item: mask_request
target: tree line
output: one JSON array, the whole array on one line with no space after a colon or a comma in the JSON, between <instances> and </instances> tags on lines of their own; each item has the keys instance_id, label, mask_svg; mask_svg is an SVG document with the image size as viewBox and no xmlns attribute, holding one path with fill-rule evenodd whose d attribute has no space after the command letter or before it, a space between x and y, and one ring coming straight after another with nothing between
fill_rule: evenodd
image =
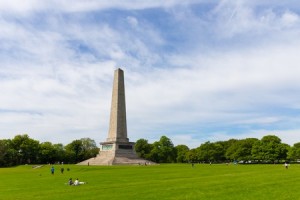
<instances>
[{"instance_id":1,"label":"tree line","mask_svg":"<svg viewBox=\"0 0 300 200\"><path fill-rule=\"evenodd\" d=\"M53 144L50 142L40 142L31 138L26 134L22 135L17 135L12 139L8 139L0 140L0 167L6 167L24 164L53 164L58 162L71 163L77 163L92 157L94 157L99 153L99 149L96 144L95 141L89 138L84 138L77 140L72 141L71 143L64 146L63 144Z\"/></svg>"},{"instance_id":2,"label":"tree line","mask_svg":"<svg viewBox=\"0 0 300 200\"><path fill-rule=\"evenodd\" d=\"M153 144L149 144L146 139L140 139L136 142L135 147L137 153L140 157L159 163L176 163L199 162L218 162L216 163L225 162L256 163L275 163L300 160L300 142L296 143L292 146L281 142L280 138L274 135L266 135L261 140L254 138L248 138L239 140L235 139L224 141L211 142L207 141L196 148L189 149L185 144L174 146L171 140L167 136L162 136L159 141L154 142Z\"/></svg>"},{"instance_id":3,"label":"tree line","mask_svg":"<svg viewBox=\"0 0 300 200\"><path fill-rule=\"evenodd\" d=\"M190 149L188 146L183 144L175 146L169 137L162 136L159 141L150 144L146 139L138 139L135 144L135 149L138 155L142 158L153 161L157 163L169 163L214 162L214 163L227 162L275 163L289 161L296 161L300 160L300 142L296 143L292 146L281 142L280 138L274 135L266 135L262 139L248 138L239 140L235 139L213 142L208 141L195 148ZM24 164L51 164L61 162L73 164L96 156L99 152L98 148L95 141L89 138L84 138L73 141L66 145L60 144L53 144L50 142L40 142L31 138L27 134L15 136L13 139L6 139L0 140L0 167L6 167Z\"/></svg>"}]
</instances>

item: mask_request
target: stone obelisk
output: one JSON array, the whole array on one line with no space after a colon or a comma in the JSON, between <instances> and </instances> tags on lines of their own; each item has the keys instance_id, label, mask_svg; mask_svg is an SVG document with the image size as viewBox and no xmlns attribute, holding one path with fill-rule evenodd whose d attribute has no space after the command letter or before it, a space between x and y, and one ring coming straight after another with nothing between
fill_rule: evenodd
<instances>
[{"instance_id":1,"label":"stone obelisk","mask_svg":"<svg viewBox=\"0 0 300 200\"><path fill-rule=\"evenodd\" d=\"M113 87L112 96L110 118L110 122L109 127L108 136L105 142L100 143L100 151L97 157L86 160L77 164L82 165L107 165L130 164L142 164L146 163L151 164L155 164L153 162L139 158L138 157L134 149L134 142L129 142L127 134L126 109L125 95L124 72L119 68L115 70L114 75Z\"/></svg>"},{"instance_id":2,"label":"stone obelisk","mask_svg":"<svg viewBox=\"0 0 300 200\"><path fill-rule=\"evenodd\" d=\"M111 109L110 118L109 131L108 135L107 142L115 141L116 142L129 142L129 140L127 137L127 131L126 112L125 93L124 78L124 74L123 70L119 69L116 69L114 75L114 79L112 96Z\"/></svg>"},{"instance_id":3,"label":"stone obelisk","mask_svg":"<svg viewBox=\"0 0 300 200\"><path fill-rule=\"evenodd\" d=\"M108 137L105 142L100 143L102 148L102 151L106 151L111 149L114 150L115 156L123 155L124 154L128 154L125 156L137 157L134 151L134 143L129 141L127 137L127 132L126 111L125 94L124 73L119 67L114 73L114 77L111 106L110 119Z\"/></svg>"}]
</instances>

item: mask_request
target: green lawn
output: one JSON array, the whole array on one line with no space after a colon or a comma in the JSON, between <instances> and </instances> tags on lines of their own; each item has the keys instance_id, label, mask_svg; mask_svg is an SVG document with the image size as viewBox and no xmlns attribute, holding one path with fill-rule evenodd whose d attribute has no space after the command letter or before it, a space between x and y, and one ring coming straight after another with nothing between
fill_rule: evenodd
<instances>
[{"instance_id":1,"label":"green lawn","mask_svg":"<svg viewBox=\"0 0 300 200\"><path fill-rule=\"evenodd\" d=\"M274 200L285 199L300 199L300 165L291 165L287 171L283 165L230 165L220 164L216 165L198 164L193 168L190 164L162 164L164 165L146 166L86 166L64 165L65 169L70 168L70 172L66 170L62 175L59 170L61 166L55 165L55 174L51 176L49 165L45 165L41 168L33 169L32 166L22 166L11 168L0 168L0 199L7 200L29 199L31 200L52 199L67 200L79 199L124 200L131 199L135 200L146 199L156 200L157 199L178 199L182 200L187 199L210 199L215 200L220 199L224 200L228 199L232 200L239 199L270 199ZM87 181L88 185L72 186L65 185L70 177L74 179L78 178L82 181Z\"/></svg>"}]
</instances>

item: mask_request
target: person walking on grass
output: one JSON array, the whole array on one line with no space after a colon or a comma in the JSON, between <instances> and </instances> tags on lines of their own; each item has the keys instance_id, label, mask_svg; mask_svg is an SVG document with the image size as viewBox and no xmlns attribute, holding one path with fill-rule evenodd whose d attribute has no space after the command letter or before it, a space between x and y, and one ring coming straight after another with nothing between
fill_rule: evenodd
<instances>
[{"instance_id":1,"label":"person walking on grass","mask_svg":"<svg viewBox=\"0 0 300 200\"><path fill-rule=\"evenodd\" d=\"M53 165L51 168L51 174L54 175L54 172L55 170Z\"/></svg>"}]
</instances>

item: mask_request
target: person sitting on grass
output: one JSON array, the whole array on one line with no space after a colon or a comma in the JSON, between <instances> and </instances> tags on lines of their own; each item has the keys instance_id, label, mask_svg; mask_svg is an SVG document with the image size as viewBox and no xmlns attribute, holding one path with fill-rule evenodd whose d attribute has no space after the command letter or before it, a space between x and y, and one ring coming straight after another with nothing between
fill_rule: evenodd
<instances>
[{"instance_id":1,"label":"person sitting on grass","mask_svg":"<svg viewBox=\"0 0 300 200\"><path fill-rule=\"evenodd\" d=\"M78 177L74 182L74 186L83 185L81 184L86 184L86 182L79 182Z\"/></svg>"},{"instance_id":2,"label":"person sitting on grass","mask_svg":"<svg viewBox=\"0 0 300 200\"><path fill-rule=\"evenodd\" d=\"M69 185L73 185L73 182L71 177L68 182Z\"/></svg>"}]
</instances>

